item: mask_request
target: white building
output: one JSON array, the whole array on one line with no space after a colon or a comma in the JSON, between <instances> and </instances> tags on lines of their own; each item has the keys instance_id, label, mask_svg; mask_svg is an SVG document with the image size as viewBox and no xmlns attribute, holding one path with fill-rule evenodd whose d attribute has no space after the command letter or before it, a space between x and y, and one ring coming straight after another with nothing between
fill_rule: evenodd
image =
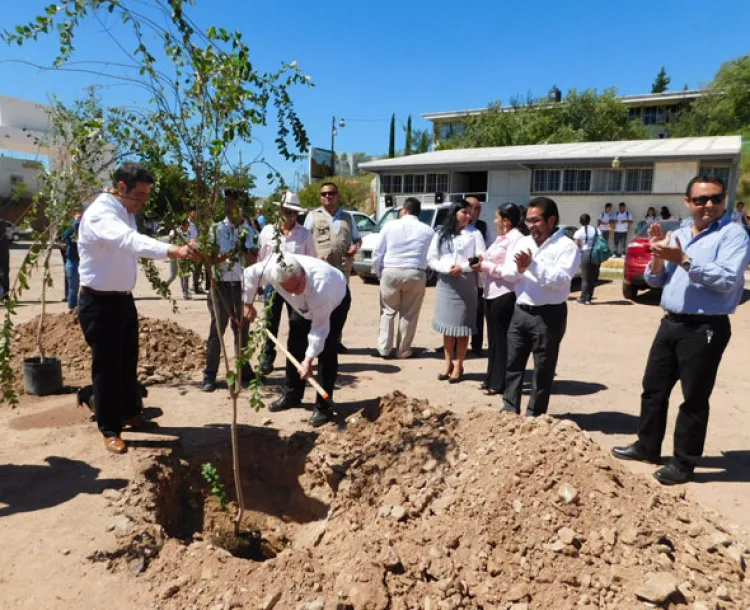
<instances>
[{"instance_id":1,"label":"white building","mask_svg":"<svg viewBox=\"0 0 750 610\"><path fill-rule=\"evenodd\" d=\"M531 198L542 195L551 197L559 204L562 224L578 224L580 215L585 212L595 217L607 202L625 202L637 222L643 217L648 207L668 206L673 215L684 215L683 195L686 183L700 171L710 170L726 180L729 192L728 205L733 207L738 176L742 140L740 136L555 144L446 150L367 162L359 167L378 175L377 218L392 206L400 206L407 197L414 196L427 205L474 195L484 202L482 216L491 228L495 209L506 201L526 206Z\"/></svg>"}]
</instances>

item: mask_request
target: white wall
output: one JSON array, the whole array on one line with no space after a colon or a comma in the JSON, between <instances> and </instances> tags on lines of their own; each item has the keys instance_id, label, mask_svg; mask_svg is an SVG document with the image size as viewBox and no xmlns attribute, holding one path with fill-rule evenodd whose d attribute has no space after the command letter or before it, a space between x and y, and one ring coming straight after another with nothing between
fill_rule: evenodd
<instances>
[{"instance_id":1,"label":"white wall","mask_svg":"<svg viewBox=\"0 0 750 610\"><path fill-rule=\"evenodd\" d=\"M645 216L646 210L651 206L655 207L658 217L661 206L667 205L673 217L686 217L686 210L682 195L657 195L653 194L633 195L626 193L620 193L616 195L553 195L552 198L557 202L560 213L560 223L579 226L580 214L587 213L595 220L603 210L606 203L612 202L616 211L618 203L624 200L634 219L633 229Z\"/></svg>"},{"instance_id":2,"label":"white wall","mask_svg":"<svg viewBox=\"0 0 750 610\"><path fill-rule=\"evenodd\" d=\"M698 174L699 168L699 161L684 161L682 162L658 162L654 164L654 168L652 192L655 194L666 194L683 193L687 184L692 178Z\"/></svg>"},{"instance_id":3,"label":"white wall","mask_svg":"<svg viewBox=\"0 0 750 610\"><path fill-rule=\"evenodd\" d=\"M42 170L32 162L22 159L7 157L0 155L0 196L7 197L11 195L12 188L11 183L11 176L22 176L31 193L37 193L40 187L38 177Z\"/></svg>"},{"instance_id":4,"label":"white wall","mask_svg":"<svg viewBox=\"0 0 750 610\"><path fill-rule=\"evenodd\" d=\"M501 205L508 202L512 202L518 205L526 205L530 197L531 170L519 168L517 169L496 170L488 172L488 189L487 202L483 207L481 217L487 224L491 234L495 236L494 217L496 209Z\"/></svg>"}]
</instances>

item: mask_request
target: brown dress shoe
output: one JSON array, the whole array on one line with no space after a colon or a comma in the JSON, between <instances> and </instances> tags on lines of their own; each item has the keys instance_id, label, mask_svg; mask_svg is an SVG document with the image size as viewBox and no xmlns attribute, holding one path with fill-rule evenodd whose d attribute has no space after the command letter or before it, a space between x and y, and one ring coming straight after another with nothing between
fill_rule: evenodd
<instances>
[{"instance_id":1,"label":"brown dress shoe","mask_svg":"<svg viewBox=\"0 0 750 610\"><path fill-rule=\"evenodd\" d=\"M104 443L107 450L112 453L119 454L123 454L127 452L127 446L121 437L104 437Z\"/></svg>"}]
</instances>

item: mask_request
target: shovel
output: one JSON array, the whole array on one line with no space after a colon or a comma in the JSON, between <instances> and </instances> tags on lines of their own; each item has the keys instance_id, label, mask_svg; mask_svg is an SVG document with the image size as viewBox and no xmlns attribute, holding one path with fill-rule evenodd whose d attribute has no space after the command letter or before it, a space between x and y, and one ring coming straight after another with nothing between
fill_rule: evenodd
<instances>
[{"instance_id":1,"label":"shovel","mask_svg":"<svg viewBox=\"0 0 750 610\"><path fill-rule=\"evenodd\" d=\"M344 415L334 408L334 404L328 392L326 392L314 377L310 376L307 380L323 399L325 403L327 410L334 415L334 419L340 431L346 427L346 421ZM298 370L301 369L301 363L295 358L269 329L265 327L265 331L268 338L273 341L277 348Z\"/></svg>"}]
</instances>

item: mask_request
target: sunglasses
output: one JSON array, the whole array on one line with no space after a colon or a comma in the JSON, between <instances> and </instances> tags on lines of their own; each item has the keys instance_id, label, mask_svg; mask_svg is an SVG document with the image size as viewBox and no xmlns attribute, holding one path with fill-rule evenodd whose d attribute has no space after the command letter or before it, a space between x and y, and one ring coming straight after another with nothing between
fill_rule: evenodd
<instances>
[{"instance_id":1,"label":"sunglasses","mask_svg":"<svg viewBox=\"0 0 750 610\"><path fill-rule=\"evenodd\" d=\"M703 206L707 205L709 201L715 205L722 204L725 198L725 193L722 193L709 196L690 197L690 201L695 205L699 206Z\"/></svg>"},{"instance_id":2,"label":"sunglasses","mask_svg":"<svg viewBox=\"0 0 750 610\"><path fill-rule=\"evenodd\" d=\"M325 192L320 192L320 197L333 197L339 194L338 193L337 191L327 191Z\"/></svg>"}]
</instances>

